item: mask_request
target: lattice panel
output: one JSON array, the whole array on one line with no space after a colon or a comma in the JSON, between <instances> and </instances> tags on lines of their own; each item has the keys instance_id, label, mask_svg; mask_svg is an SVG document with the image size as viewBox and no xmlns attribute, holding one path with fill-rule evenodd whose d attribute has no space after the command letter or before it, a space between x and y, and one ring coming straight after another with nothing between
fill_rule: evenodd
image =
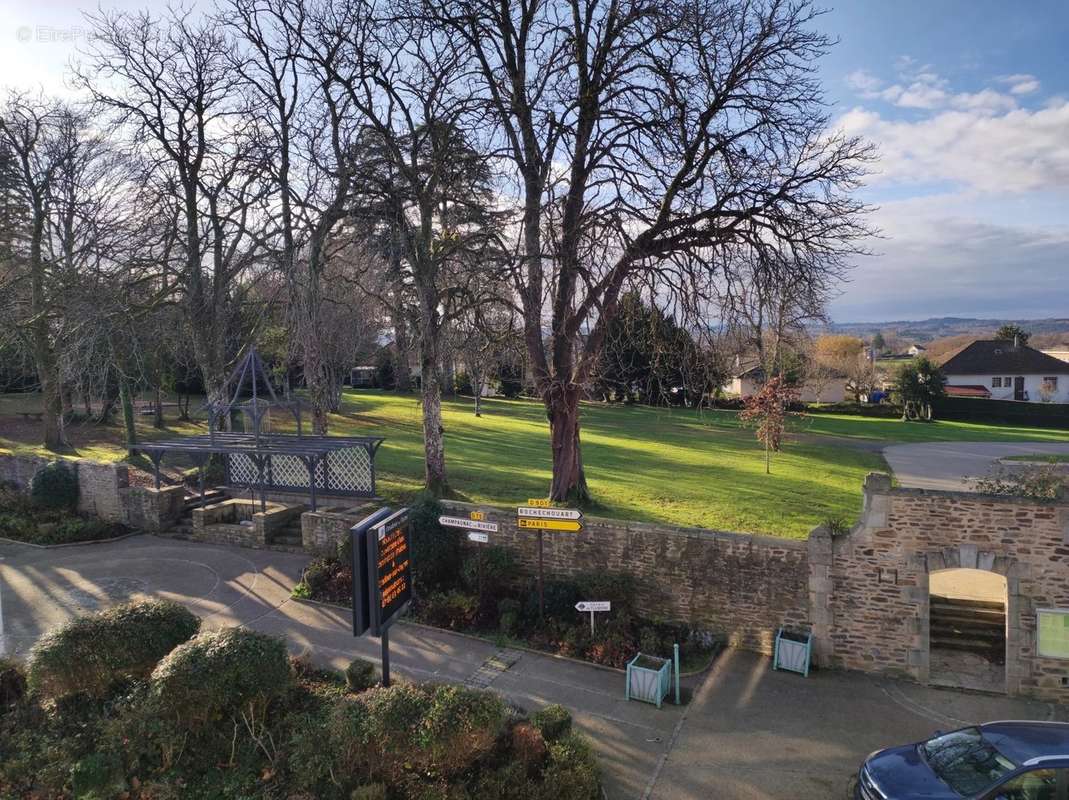
<instances>
[{"instance_id":1,"label":"lattice panel","mask_svg":"<svg viewBox=\"0 0 1069 800\"><path fill-rule=\"evenodd\" d=\"M364 448L349 448L342 450L333 451L328 454L329 488L349 493L373 493L372 466L370 453Z\"/></svg>"},{"instance_id":2,"label":"lattice panel","mask_svg":"<svg viewBox=\"0 0 1069 800\"><path fill-rule=\"evenodd\" d=\"M299 488L306 489L309 484L307 467L303 460L295 456L275 455L271 457L271 470L272 484L276 487ZM322 479L317 470L317 478L316 485L318 489L322 487Z\"/></svg>"},{"instance_id":3,"label":"lattice panel","mask_svg":"<svg viewBox=\"0 0 1069 800\"><path fill-rule=\"evenodd\" d=\"M229 466L229 482L236 485L247 485L257 483L258 475L256 466L249 456L242 454L231 454L228 456Z\"/></svg>"}]
</instances>

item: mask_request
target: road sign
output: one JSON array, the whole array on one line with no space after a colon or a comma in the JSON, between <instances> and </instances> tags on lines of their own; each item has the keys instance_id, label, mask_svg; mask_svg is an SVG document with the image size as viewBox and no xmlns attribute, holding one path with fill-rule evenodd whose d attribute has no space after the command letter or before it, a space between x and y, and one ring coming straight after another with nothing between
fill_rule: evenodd
<instances>
[{"instance_id":1,"label":"road sign","mask_svg":"<svg viewBox=\"0 0 1069 800\"><path fill-rule=\"evenodd\" d=\"M467 536L468 540L474 542L485 543L489 543L489 535L485 533L473 531L468 531Z\"/></svg>"},{"instance_id":2,"label":"road sign","mask_svg":"<svg viewBox=\"0 0 1069 800\"><path fill-rule=\"evenodd\" d=\"M471 511L470 514L470 519L473 520L480 521L485 520L486 516L485 512L479 511Z\"/></svg>"},{"instance_id":3,"label":"road sign","mask_svg":"<svg viewBox=\"0 0 1069 800\"><path fill-rule=\"evenodd\" d=\"M576 532L580 531L583 526L578 520L539 519L523 517L519 517L517 521L518 527L522 529L534 529Z\"/></svg>"},{"instance_id":4,"label":"road sign","mask_svg":"<svg viewBox=\"0 0 1069 800\"><path fill-rule=\"evenodd\" d=\"M545 508L550 507L550 499L545 499L536 498L527 500L527 505L532 507Z\"/></svg>"},{"instance_id":5,"label":"road sign","mask_svg":"<svg viewBox=\"0 0 1069 800\"><path fill-rule=\"evenodd\" d=\"M595 612L606 612L611 610L611 601L581 601L575 604L576 611L590 614L590 624L592 638L595 633Z\"/></svg>"},{"instance_id":6,"label":"road sign","mask_svg":"<svg viewBox=\"0 0 1069 800\"><path fill-rule=\"evenodd\" d=\"M606 612L611 610L611 601L580 601L575 606L576 610L582 612Z\"/></svg>"},{"instance_id":7,"label":"road sign","mask_svg":"<svg viewBox=\"0 0 1069 800\"><path fill-rule=\"evenodd\" d=\"M583 515L581 511L570 509L531 507L519 507L516 514L521 517L552 519L579 520Z\"/></svg>"},{"instance_id":8,"label":"road sign","mask_svg":"<svg viewBox=\"0 0 1069 800\"><path fill-rule=\"evenodd\" d=\"M498 523L479 521L461 517L446 516L442 515L437 519L442 526L455 527L494 533L498 532Z\"/></svg>"}]
</instances>

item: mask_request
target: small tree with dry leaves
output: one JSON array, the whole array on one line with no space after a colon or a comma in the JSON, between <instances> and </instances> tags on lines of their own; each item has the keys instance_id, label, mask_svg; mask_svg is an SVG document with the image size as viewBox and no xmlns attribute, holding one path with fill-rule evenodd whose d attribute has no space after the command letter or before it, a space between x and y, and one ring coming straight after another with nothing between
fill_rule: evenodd
<instances>
[{"instance_id":1,"label":"small tree with dry leaves","mask_svg":"<svg viewBox=\"0 0 1069 800\"><path fill-rule=\"evenodd\" d=\"M781 376L774 376L767 381L758 392L745 399L745 408L740 414L741 421L754 427L756 438L765 446L765 460L766 474L770 474L771 452L781 450L790 405L797 400L798 394L797 389Z\"/></svg>"}]
</instances>

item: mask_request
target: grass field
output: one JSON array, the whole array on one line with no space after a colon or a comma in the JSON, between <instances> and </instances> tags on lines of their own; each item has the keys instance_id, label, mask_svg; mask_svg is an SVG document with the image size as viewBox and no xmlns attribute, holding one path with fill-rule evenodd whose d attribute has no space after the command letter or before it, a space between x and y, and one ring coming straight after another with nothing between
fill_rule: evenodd
<instances>
[{"instance_id":1,"label":"grass field","mask_svg":"<svg viewBox=\"0 0 1069 800\"><path fill-rule=\"evenodd\" d=\"M800 538L829 516L854 520L860 508L861 480L869 470L887 469L878 450L884 443L934 441L1069 441L1069 432L957 422L913 423L890 419L817 414L792 421L792 434L783 451L774 456L771 476L764 475L763 452L750 430L740 427L736 412L588 405L582 411L584 462L596 505L588 511L598 515ZM443 402L448 476L458 496L474 502L513 504L546 494L550 478L548 427L542 405L528 400L486 400L481 418L474 417L469 398ZM342 414L331 416L331 433L386 436L377 464L380 493L401 501L420 489L422 477L422 439L418 398L371 391L347 391ZM71 437L79 457L123 459L119 427L71 426ZM16 417L0 416L0 451L37 452L34 427L20 424L17 432L6 430ZM185 434L204 429L198 423L174 424L163 435ZM149 425L150 418L138 417L139 429L143 436L161 435ZM0 414L12 414L14 401L0 399Z\"/></svg>"},{"instance_id":2,"label":"grass field","mask_svg":"<svg viewBox=\"0 0 1069 800\"><path fill-rule=\"evenodd\" d=\"M1030 454L1003 457L1003 461L1039 462L1037 463L1069 463L1069 454L1034 453Z\"/></svg>"}]
</instances>

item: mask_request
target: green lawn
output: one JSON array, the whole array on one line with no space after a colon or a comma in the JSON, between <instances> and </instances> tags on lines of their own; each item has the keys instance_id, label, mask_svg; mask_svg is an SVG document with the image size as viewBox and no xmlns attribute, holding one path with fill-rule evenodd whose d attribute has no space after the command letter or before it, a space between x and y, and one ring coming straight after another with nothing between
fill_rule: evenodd
<instances>
[{"instance_id":1,"label":"green lawn","mask_svg":"<svg viewBox=\"0 0 1069 800\"><path fill-rule=\"evenodd\" d=\"M736 412L588 405L583 407L582 438L588 481L597 503L589 512L604 516L801 538L828 516L855 520L860 507L861 482L867 471L887 469L878 450L883 443L933 441L1069 441L1069 432L955 422L911 423L893 419L817 414L795 420L784 451L774 456L772 475L765 476L763 454L751 431L740 427ZM470 398L443 402L448 477L458 496L476 502L511 504L546 495L550 479L548 425L540 402L487 399L481 419L474 417ZM403 500L420 489L422 478L422 441L419 398L372 391L346 391L342 413L331 417L331 433L386 436L377 463L380 492L394 501ZM71 429L79 456L117 460L123 457L119 427ZM0 451L41 452L29 436L10 437L0 426ZM175 424L165 435L191 433L200 426ZM158 435L145 419L138 418L142 436Z\"/></svg>"}]
</instances>

